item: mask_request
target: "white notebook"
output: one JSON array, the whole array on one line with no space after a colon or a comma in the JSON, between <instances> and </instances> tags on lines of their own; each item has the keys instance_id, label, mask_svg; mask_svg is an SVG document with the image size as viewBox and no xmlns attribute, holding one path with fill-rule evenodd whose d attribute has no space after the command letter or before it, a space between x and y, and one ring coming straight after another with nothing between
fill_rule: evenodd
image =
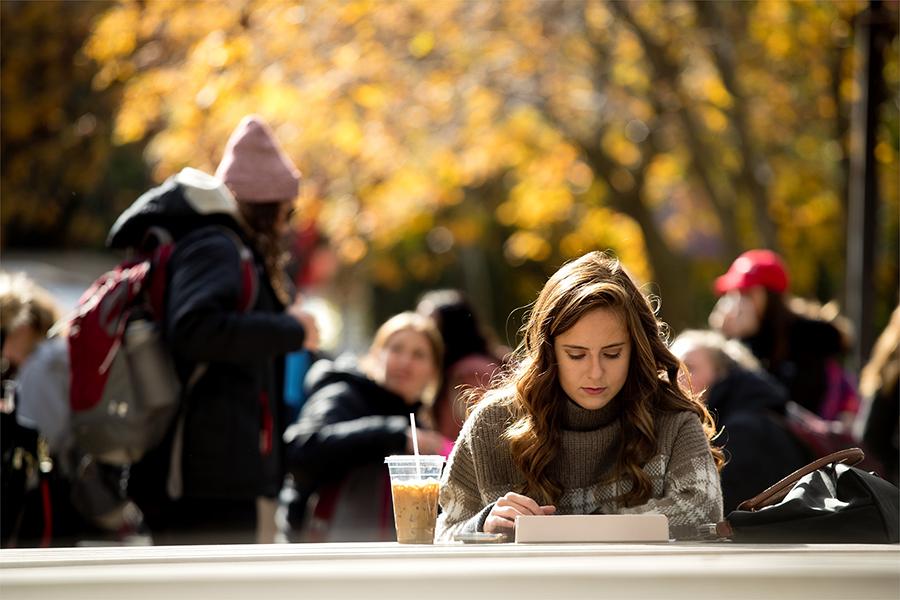
<instances>
[{"instance_id":1,"label":"white notebook","mask_svg":"<svg viewBox=\"0 0 900 600\"><path fill-rule=\"evenodd\" d=\"M560 515L538 516L518 516L516 520L515 541L519 543L588 542L665 542L669 540L668 519L664 514L642 514L640 515Z\"/></svg>"}]
</instances>

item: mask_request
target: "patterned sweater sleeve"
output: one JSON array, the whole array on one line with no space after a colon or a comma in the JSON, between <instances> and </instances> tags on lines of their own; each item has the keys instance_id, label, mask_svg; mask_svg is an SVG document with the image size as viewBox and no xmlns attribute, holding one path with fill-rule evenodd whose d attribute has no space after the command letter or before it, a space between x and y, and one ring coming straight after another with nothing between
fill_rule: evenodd
<instances>
[{"instance_id":1,"label":"patterned sweater sleeve","mask_svg":"<svg viewBox=\"0 0 900 600\"><path fill-rule=\"evenodd\" d=\"M708 440L697 417L690 413L681 413L673 424L675 435L664 477L664 495L660 498L654 498L639 506L618 509L621 514L659 513L667 516L672 537L682 537L681 533L691 531L697 525L721 521L723 513L723 502L719 475L711 453Z\"/></svg>"},{"instance_id":2,"label":"patterned sweater sleeve","mask_svg":"<svg viewBox=\"0 0 900 600\"><path fill-rule=\"evenodd\" d=\"M479 492L475 467L475 458L472 450L471 427L464 427L449 458L442 477L440 495L441 513L438 518L436 528L436 541L450 541L456 533L469 533L480 531L493 504L484 505Z\"/></svg>"}]
</instances>

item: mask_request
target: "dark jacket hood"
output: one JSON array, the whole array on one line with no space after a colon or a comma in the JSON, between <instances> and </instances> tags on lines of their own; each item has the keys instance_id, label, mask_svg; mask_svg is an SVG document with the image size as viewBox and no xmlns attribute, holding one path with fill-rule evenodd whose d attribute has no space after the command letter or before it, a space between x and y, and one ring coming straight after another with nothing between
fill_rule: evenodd
<instances>
[{"instance_id":1,"label":"dark jacket hood","mask_svg":"<svg viewBox=\"0 0 900 600\"><path fill-rule=\"evenodd\" d=\"M141 246L145 236L151 227L161 227L170 233L176 241L186 233L205 225L220 224L239 231L237 202L222 181L201 171L191 168L186 168L159 185L142 194L130 207L123 212L112 226L106 241L108 247L118 249Z\"/></svg>"}]
</instances>

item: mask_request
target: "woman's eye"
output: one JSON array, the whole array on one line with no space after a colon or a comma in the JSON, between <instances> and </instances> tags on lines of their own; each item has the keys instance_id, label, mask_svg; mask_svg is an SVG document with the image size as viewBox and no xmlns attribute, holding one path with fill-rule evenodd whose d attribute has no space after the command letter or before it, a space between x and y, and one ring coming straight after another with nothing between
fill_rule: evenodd
<instances>
[{"instance_id":1,"label":"woman's eye","mask_svg":"<svg viewBox=\"0 0 900 600\"><path fill-rule=\"evenodd\" d=\"M619 357L621 354L621 352L616 352L618 353L610 354L604 354L604 357L608 359L614 359L619 358Z\"/></svg>"},{"instance_id":2,"label":"woman's eye","mask_svg":"<svg viewBox=\"0 0 900 600\"><path fill-rule=\"evenodd\" d=\"M567 354L568 357L573 360L579 360L585 357L585 355L583 354Z\"/></svg>"}]
</instances>

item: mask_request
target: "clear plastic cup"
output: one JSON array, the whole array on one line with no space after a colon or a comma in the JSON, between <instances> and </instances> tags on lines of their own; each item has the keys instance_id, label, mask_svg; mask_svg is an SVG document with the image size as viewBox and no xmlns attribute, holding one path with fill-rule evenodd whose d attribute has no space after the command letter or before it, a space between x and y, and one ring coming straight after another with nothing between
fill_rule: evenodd
<instances>
[{"instance_id":1,"label":"clear plastic cup","mask_svg":"<svg viewBox=\"0 0 900 600\"><path fill-rule=\"evenodd\" d=\"M384 458L389 468L397 539L400 544L433 544L437 513L440 475L445 460L443 456L435 455L418 456L418 470L416 463L416 457L412 455L395 455Z\"/></svg>"}]
</instances>

